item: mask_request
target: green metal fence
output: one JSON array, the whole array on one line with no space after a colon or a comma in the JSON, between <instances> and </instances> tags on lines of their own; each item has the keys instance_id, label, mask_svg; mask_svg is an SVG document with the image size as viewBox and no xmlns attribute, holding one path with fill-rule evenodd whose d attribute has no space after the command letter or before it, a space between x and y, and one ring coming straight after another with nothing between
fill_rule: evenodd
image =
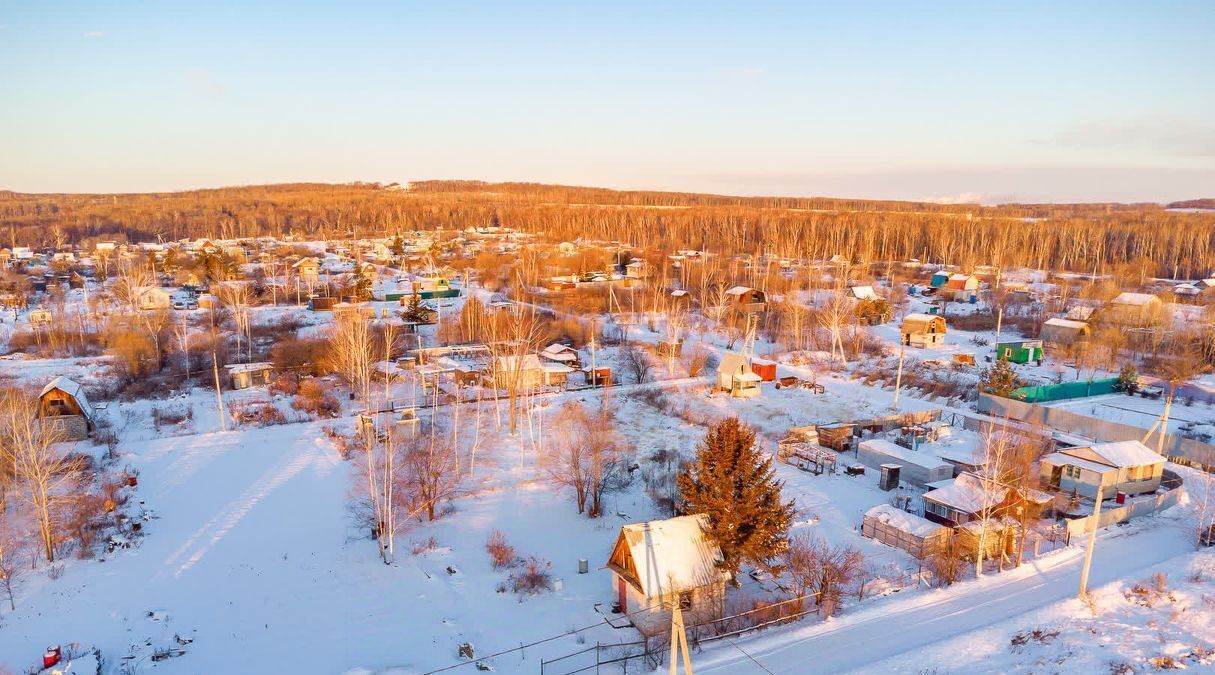
<instances>
[{"instance_id":1,"label":"green metal fence","mask_svg":"<svg viewBox=\"0 0 1215 675\"><path fill-rule=\"evenodd\" d=\"M1071 382L1051 385L1043 385L1018 388L1012 392L1010 398L1031 403L1047 402L1108 394L1114 392L1118 378L1111 378L1088 381Z\"/></svg>"}]
</instances>

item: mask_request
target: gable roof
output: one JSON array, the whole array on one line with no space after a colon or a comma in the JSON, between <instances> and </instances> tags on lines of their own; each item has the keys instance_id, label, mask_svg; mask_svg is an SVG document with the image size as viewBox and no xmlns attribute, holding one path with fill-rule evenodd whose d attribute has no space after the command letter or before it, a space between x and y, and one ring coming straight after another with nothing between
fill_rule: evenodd
<instances>
[{"instance_id":1,"label":"gable roof","mask_svg":"<svg viewBox=\"0 0 1215 675\"><path fill-rule=\"evenodd\" d=\"M1007 487L996 484L989 485L989 490L984 490L985 479L969 472L963 472L947 486L925 493L922 498L947 506L963 513L976 514L986 509L994 507L1004 500L1009 491Z\"/></svg>"},{"instance_id":2,"label":"gable roof","mask_svg":"<svg viewBox=\"0 0 1215 675\"><path fill-rule=\"evenodd\" d=\"M1154 295L1143 293L1123 292L1112 300L1112 304L1118 305L1145 306L1154 302L1159 302L1159 299Z\"/></svg>"},{"instance_id":3,"label":"gable roof","mask_svg":"<svg viewBox=\"0 0 1215 675\"><path fill-rule=\"evenodd\" d=\"M697 514L622 526L613 555L614 560L622 547L627 553L633 569L622 568L609 564L615 570L636 584L647 597L657 597L693 589L723 580L726 574L716 567L722 559L720 548L705 536L704 531L708 524L708 515Z\"/></svg>"},{"instance_id":4,"label":"gable roof","mask_svg":"<svg viewBox=\"0 0 1215 675\"><path fill-rule=\"evenodd\" d=\"M73 380L63 376L58 376L45 386L38 397L41 398L50 392L57 389L74 398L87 418L91 419L94 415L94 411L81 386Z\"/></svg>"},{"instance_id":5,"label":"gable roof","mask_svg":"<svg viewBox=\"0 0 1215 675\"><path fill-rule=\"evenodd\" d=\"M756 290L749 287L741 286L736 286L724 291L728 295L737 296L741 296L752 292Z\"/></svg>"},{"instance_id":6,"label":"gable roof","mask_svg":"<svg viewBox=\"0 0 1215 675\"><path fill-rule=\"evenodd\" d=\"M1130 467L1148 465L1167 462L1166 458L1152 450L1138 440L1123 441L1095 444L1086 449L1101 459L1103 463L1116 467ZM1080 452L1086 448L1070 448L1059 451L1066 455L1081 456Z\"/></svg>"},{"instance_id":7,"label":"gable roof","mask_svg":"<svg viewBox=\"0 0 1215 675\"><path fill-rule=\"evenodd\" d=\"M878 297L872 286L866 285L848 287L848 291L852 297L862 300L876 300Z\"/></svg>"}]
</instances>

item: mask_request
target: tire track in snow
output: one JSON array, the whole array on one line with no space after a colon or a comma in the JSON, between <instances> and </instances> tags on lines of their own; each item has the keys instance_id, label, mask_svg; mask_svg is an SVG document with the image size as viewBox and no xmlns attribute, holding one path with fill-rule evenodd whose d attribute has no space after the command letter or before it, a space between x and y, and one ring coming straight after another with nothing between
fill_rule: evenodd
<instances>
[{"instance_id":1,"label":"tire track in snow","mask_svg":"<svg viewBox=\"0 0 1215 675\"><path fill-rule=\"evenodd\" d=\"M313 450L280 461L265 472L223 510L213 516L166 559L165 567L173 567L186 552L193 548L192 552L173 574L178 578L191 568L263 499L312 463L324 464L323 458ZM204 543L195 547L204 538Z\"/></svg>"}]
</instances>

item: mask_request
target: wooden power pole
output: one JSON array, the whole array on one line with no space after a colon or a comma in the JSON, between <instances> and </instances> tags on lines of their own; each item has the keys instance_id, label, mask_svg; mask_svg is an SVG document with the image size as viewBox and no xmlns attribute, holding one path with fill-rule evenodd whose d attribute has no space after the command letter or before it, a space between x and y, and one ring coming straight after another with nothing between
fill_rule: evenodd
<instances>
[{"instance_id":1,"label":"wooden power pole","mask_svg":"<svg viewBox=\"0 0 1215 675\"><path fill-rule=\"evenodd\" d=\"M1095 546L1096 533L1099 525L1099 518L1103 499L1100 486L1099 485L1092 516L1092 527L1089 534L1081 575L1078 597L1082 600L1086 599L1088 578Z\"/></svg>"},{"instance_id":2,"label":"wooden power pole","mask_svg":"<svg viewBox=\"0 0 1215 675\"><path fill-rule=\"evenodd\" d=\"M693 675L686 632L678 597L673 602L671 637L670 636L671 648L669 657L670 665L670 675L676 675L677 669L677 655L682 654L682 659L685 675Z\"/></svg>"},{"instance_id":3,"label":"wooden power pole","mask_svg":"<svg viewBox=\"0 0 1215 675\"><path fill-rule=\"evenodd\" d=\"M213 349L213 371L216 390L217 395L218 411L221 424L221 431L226 432L226 422L225 413L223 407L221 385L218 370L216 353Z\"/></svg>"}]
</instances>

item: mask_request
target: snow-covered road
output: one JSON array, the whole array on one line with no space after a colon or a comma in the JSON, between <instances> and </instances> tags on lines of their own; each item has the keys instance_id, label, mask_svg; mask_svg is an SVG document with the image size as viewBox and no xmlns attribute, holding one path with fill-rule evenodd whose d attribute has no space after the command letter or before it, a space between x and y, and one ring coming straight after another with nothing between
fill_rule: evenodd
<instances>
[{"instance_id":1,"label":"snow-covered road","mask_svg":"<svg viewBox=\"0 0 1215 675\"><path fill-rule=\"evenodd\" d=\"M1030 624L1037 609L1076 595L1083 547L1076 545L1016 570L909 597L880 600L850 614L799 629L778 632L732 644L720 643L698 656L694 664L697 673L752 675L765 669L772 673L837 673L878 668L872 672L921 672L932 664L900 662L897 656L1022 614ZM1135 574L1149 575L1153 566L1190 551L1183 529L1171 518L1147 518L1134 527L1107 529L1098 539L1090 583L1093 587ZM977 662L967 673L993 672Z\"/></svg>"}]
</instances>

